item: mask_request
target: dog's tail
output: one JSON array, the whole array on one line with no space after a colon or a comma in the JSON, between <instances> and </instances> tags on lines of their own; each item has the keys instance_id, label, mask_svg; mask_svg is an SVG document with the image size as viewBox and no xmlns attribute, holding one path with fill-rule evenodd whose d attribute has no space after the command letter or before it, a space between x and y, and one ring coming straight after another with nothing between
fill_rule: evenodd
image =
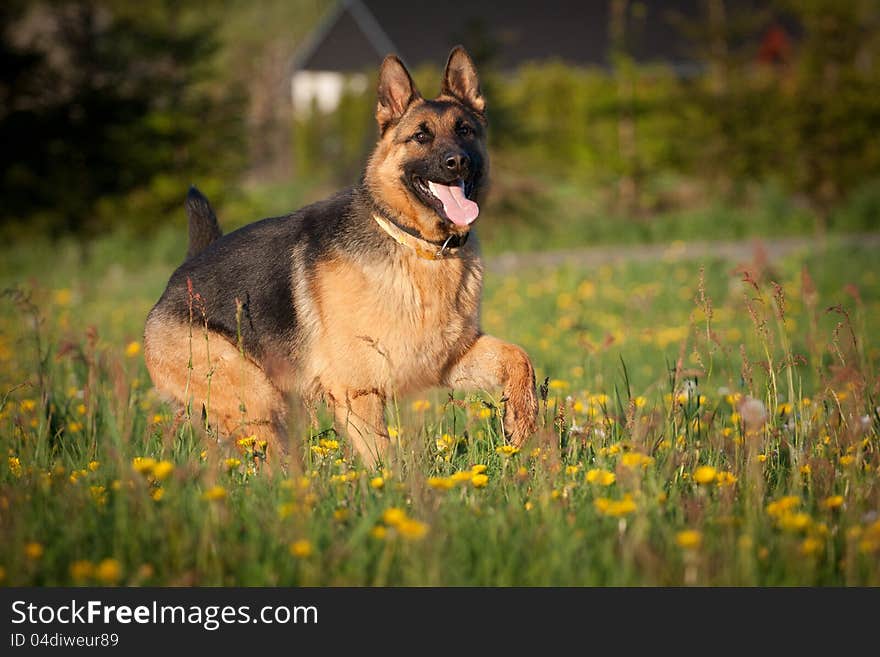
<instances>
[{"instance_id":1,"label":"dog's tail","mask_svg":"<svg viewBox=\"0 0 880 657\"><path fill-rule=\"evenodd\" d=\"M189 230L189 246L186 258L190 259L198 254L223 235L222 234L217 218L208 200L195 186L190 186L185 202L185 209L188 220Z\"/></svg>"}]
</instances>

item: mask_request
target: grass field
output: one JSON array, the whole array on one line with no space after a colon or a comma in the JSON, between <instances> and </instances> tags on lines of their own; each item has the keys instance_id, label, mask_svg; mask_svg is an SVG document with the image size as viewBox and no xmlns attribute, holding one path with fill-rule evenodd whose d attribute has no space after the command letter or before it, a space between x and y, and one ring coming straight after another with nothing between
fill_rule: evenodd
<instances>
[{"instance_id":1,"label":"grass field","mask_svg":"<svg viewBox=\"0 0 880 657\"><path fill-rule=\"evenodd\" d=\"M127 246L108 239L83 250L75 246L6 250L0 269L0 437L0 585L880 585L880 428L878 366L880 362L880 272L875 251L834 247L774 263L684 262L668 259L595 268L528 269L487 280L483 321L487 331L521 344L532 356L542 388L540 431L520 452L506 448L499 433L498 390L469 394L439 390L394 402L388 418L399 447L383 471L366 473L348 454L344 438L334 434L325 411L318 427L296 420L290 438L303 466L286 478L255 473L251 441L216 441L154 397L141 355L141 330L146 313L165 285L182 244Z\"/></svg>"}]
</instances>

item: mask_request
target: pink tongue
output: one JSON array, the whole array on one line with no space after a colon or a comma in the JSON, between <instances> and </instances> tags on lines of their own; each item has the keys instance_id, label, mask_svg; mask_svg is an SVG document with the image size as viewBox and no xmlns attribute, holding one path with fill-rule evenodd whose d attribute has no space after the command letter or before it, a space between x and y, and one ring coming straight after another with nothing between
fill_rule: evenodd
<instances>
[{"instance_id":1,"label":"pink tongue","mask_svg":"<svg viewBox=\"0 0 880 657\"><path fill-rule=\"evenodd\" d=\"M446 186L429 181L429 187L432 193L441 201L447 217L455 224L459 226L467 226L475 220L480 212L478 204L466 198L461 186Z\"/></svg>"}]
</instances>

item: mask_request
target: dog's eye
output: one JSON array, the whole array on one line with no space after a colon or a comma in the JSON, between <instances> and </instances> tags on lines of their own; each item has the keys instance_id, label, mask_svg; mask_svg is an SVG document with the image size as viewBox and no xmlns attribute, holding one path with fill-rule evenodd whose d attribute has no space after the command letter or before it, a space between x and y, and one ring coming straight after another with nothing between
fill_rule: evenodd
<instances>
[{"instance_id":1,"label":"dog's eye","mask_svg":"<svg viewBox=\"0 0 880 657\"><path fill-rule=\"evenodd\" d=\"M468 124L462 124L457 127L457 132L460 136L465 137L471 136L473 134L473 130Z\"/></svg>"},{"instance_id":2,"label":"dog's eye","mask_svg":"<svg viewBox=\"0 0 880 657\"><path fill-rule=\"evenodd\" d=\"M419 131L412 136L413 140L420 144L424 144L428 143L431 139L431 135L424 131Z\"/></svg>"}]
</instances>

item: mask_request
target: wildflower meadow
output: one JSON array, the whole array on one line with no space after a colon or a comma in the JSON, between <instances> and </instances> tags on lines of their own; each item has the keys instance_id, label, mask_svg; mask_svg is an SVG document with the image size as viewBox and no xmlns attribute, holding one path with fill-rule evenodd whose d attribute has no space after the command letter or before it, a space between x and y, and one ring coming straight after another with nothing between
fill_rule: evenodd
<instances>
[{"instance_id":1,"label":"wildflower meadow","mask_svg":"<svg viewBox=\"0 0 880 657\"><path fill-rule=\"evenodd\" d=\"M745 263L717 258L679 259L674 250L657 260L626 259L616 264L530 267L526 256L512 274L487 270L482 321L486 331L522 345L534 360L540 397L539 432L520 450L507 445L500 430L501 392L435 390L419 398L396 398L387 413L395 445L387 462L373 472L360 464L322 406L311 415L294 400L289 471L264 471L261 444L248 435L225 438L155 396L142 359L142 322L173 268L176 246L125 245L110 239L82 245L46 245L4 254L0 286L0 585L279 585L675 586L880 585L880 343L880 279L876 249L828 243L774 261L757 253Z\"/></svg>"}]
</instances>

